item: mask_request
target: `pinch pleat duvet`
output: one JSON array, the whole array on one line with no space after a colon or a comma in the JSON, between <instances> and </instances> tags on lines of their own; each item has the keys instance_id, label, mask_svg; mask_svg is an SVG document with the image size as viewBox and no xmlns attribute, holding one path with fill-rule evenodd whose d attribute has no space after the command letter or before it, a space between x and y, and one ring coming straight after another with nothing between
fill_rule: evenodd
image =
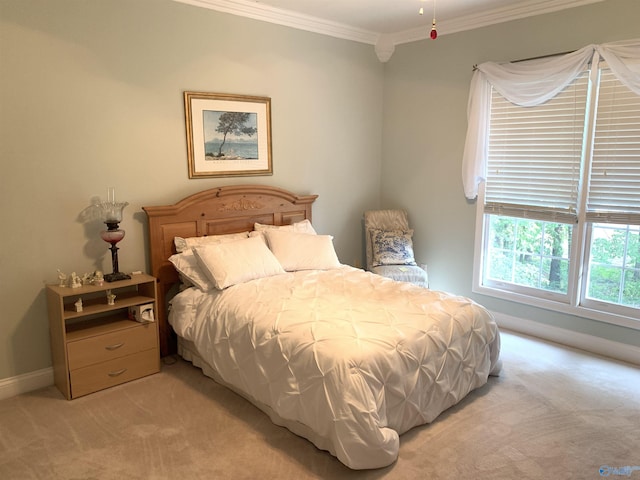
<instances>
[{"instance_id":1,"label":"pinch pleat duvet","mask_svg":"<svg viewBox=\"0 0 640 480\"><path fill-rule=\"evenodd\" d=\"M470 299L390 280L352 267L344 266L336 269L299 271L248 281L225 289L206 292L191 287L173 298L169 319L176 333L193 344L198 354L223 382L269 413L274 421L309 439L319 448L329 451L351 469L366 469L384 467L394 462L398 455L400 435L415 426L431 422L443 411L458 402L473 390L485 384L489 375L498 373L500 341L497 325L487 310Z\"/></svg>"}]
</instances>

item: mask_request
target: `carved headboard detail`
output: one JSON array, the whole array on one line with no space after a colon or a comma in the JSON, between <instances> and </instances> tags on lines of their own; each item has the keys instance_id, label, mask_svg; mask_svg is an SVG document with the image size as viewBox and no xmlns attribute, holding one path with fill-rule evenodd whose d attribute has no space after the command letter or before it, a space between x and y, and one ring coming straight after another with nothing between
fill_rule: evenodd
<instances>
[{"instance_id":1,"label":"carved headboard detail","mask_svg":"<svg viewBox=\"0 0 640 480\"><path fill-rule=\"evenodd\" d=\"M175 335L167 321L166 300L168 292L178 280L178 274L168 260L171 255L175 254L174 237L190 237L234 233L253 230L254 223L285 225L307 219L311 220L312 205L318 195L298 195L280 188L261 185L237 185L209 189L189 196L172 205L143 207L148 217L150 262L151 274L157 278L158 286L158 308L157 317L160 335L160 349L163 356L175 353L176 349Z\"/></svg>"}]
</instances>

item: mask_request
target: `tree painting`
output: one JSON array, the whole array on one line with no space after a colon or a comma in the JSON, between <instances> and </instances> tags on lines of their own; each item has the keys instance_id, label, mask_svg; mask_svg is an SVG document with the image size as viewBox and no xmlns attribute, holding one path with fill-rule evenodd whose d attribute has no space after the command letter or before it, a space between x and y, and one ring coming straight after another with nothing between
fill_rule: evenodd
<instances>
[{"instance_id":1,"label":"tree painting","mask_svg":"<svg viewBox=\"0 0 640 480\"><path fill-rule=\"evenodd\" d=\"M203 115L203 120L205 139L205 156L216 159L246 159L257 158L257 139L251 139L257 132L257 114L246 112L230 112L210 111L204 110Z\"/></svg>"}]
</instances>

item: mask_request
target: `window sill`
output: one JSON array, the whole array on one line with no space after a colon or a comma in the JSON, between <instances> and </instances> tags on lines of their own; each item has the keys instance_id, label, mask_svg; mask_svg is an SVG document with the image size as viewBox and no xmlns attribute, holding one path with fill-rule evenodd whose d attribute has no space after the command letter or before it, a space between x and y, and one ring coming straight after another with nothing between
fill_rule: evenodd
<instances>
[{"instance_id":1,"label":"window sill","mask_svg":"<svg viewBox=\"0 0 640 480\"><path fill-rule=\"evenodd\" d=\"M481 286L474 285L472 291L475 293L522 304L561 313L585 318L601 322L628 328L640 331L640 319L636 318L593 309L583 306L577 306L551 300L543 299L519 293Z\"/></svg>"}]
</instances>

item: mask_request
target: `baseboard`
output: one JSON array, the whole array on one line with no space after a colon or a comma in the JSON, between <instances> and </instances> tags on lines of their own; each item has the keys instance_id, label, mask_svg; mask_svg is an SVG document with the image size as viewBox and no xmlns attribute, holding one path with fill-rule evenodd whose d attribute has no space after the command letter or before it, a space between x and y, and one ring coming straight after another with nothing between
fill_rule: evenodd
<instances>
[{"instance_id":1,"label":"baseboard","mask_svg":"<svg viewBox=\"0 0 640 480\"><path fill-rule=\"evenodd\" d=\"M53 367L43 369L18 376L0 380L0 400L8 398L52 385L54 382Z\"/></svg>"},{"instance_id":2,"label":"baseboard","mask_svg":"<svg viewBox=\"0 0 640 480\"><path fill-rule=\"evenodd\" d=\"M498 326L505 329L561 344L596 354L640 366L640 347L613 341L594 336L557 327L496 312L492 312Z\"/></svg>"}]
</instances>

